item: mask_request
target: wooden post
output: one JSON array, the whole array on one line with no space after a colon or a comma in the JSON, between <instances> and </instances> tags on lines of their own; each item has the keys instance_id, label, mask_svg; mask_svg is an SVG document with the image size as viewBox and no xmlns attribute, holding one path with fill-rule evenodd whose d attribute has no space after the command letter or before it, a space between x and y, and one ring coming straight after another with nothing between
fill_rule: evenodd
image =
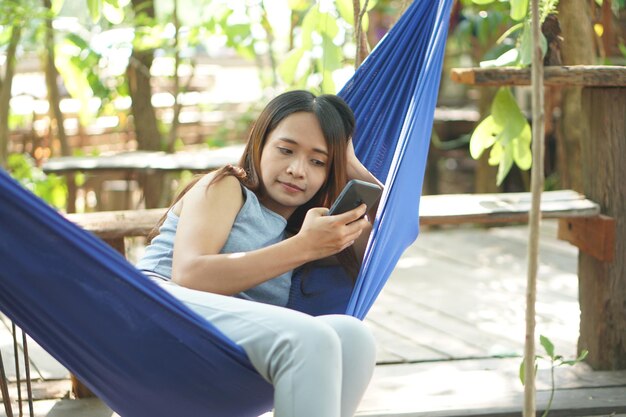
<instances>
[{"instance_id":1,"label":"wooden post","mask_svg":"<svg viewBox=\"0 0 626 417\"><path fill-rule=\"evenodd\" d=\"M588 349L587 362L595 369L611 370L626 369L626 66L579 66L545 67L544 85L584 86L581 98L583 113L589 126L588 134L584 136L581 144L582 156L583 190L586 197L601 205L601 214L615 221L614 241L608 237L609 230L605 230L599 241L611 240L612 256L603 252L601 260L581 250L579 256L579 296L581 312L579 350ZM499 85L530 85L530 69L506 68L467 68L452 70L452 80L463 83L484 86Z\"/></svg>"},{"instance_id":2,"label":"wooden post","mask_svg":"<svg viewBox=\"0 0 626 417\"><path fill-rule=\"evenodd\" d=\"M602 213L614 218L616 224L613 262L605 262L581 251L579 257L579 296L581 313L580 336L578 350L589 349L587 361L593 368L609 370L626 369L626 88L606 88L590 87L583 90L582 99L583 113L589 118L590 134L581 143L584 194L590 199L600 204Z\"/></svg>"}]
</instances>

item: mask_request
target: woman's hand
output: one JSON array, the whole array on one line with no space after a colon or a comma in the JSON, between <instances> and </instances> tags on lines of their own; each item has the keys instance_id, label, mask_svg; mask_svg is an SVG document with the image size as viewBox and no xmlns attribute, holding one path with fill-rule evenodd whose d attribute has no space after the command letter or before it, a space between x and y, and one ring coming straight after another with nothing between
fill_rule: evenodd
<instances>
[{"instance_id":1,"label":"woman's hand","mask_svg":"<svg viewBox=\"0 0 626 417\"><path fill-rule=\"evenodd\" d=\"M300 231L295 237L301 240L304 250L307 251L311 260L321 259L335 254L340 252L354 243L368 225L368 221L363 218L366 210L366 205L362 205L352 210L338 215L328 216L328 208L316 208L310 209L307 213Z\"/></svg>"}]
</instances>

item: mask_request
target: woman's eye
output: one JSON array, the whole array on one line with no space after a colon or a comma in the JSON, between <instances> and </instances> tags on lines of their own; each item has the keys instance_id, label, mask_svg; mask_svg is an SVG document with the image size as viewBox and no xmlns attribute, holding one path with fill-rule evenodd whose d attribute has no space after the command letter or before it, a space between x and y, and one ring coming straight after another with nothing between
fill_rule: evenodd
<instances>
[{"instance_id":1,"label":"woman's eye","mask_svg":"<svg viewBox=\"0 0 626 417\"><path fill-rule=\"evenodd\" d=\"M323 161L313 159L312 162L315 166L323 167L327 164Z\"/></svg>"},{"instance_id":2,"label":"woman's eye","mask_svg":"<svg viewBox=\"0 0 626 417\"><path fill-rule=\"evenodd\" d=\"M279 147L278 149L280 153L284 154L285 155L289 155L293 153L291 149Z\"/></svg>"}]
</instances>

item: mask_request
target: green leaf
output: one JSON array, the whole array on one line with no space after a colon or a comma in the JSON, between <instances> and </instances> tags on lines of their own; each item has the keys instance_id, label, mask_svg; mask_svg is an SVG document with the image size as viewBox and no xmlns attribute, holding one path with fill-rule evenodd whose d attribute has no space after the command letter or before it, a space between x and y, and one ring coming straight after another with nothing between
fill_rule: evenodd
<instances>
[{"instance_id":1,"label":"green leaf","mask_svg":"<svg viewBox=\"0 0 626 417\"><path fill-rule=\"evenodd\" d=\"M543 347L545 351L551 359L555 358L554 350L554 346L552 342L546 337L542 335L540 335L540 343Z\"/></svg>"},{"instance_id":2,"label":"green leaf","mask_svg":"<svg viewBox=\"0 0 626 417\"><path fill-rule=\"evenodd\" d=\"M342 67L343 53L341 48L333 43L332 39L326 36L323 36L322 46L323 50L323 54L321 60L321 65L320 72L327 71L331 71L339 69Z\"/></svg>"},{"instance_id":3,"label":"green leaf","mask_svg":"<svg viewBox=\"0 0 626 417\"><path fill-rule=\"evenodd\" d=\"M340 16L349 24L354 27L355 23L354 15L354 11L353 7L352 0L336 0L336 6Z\"/></svg>"},{"instance_id":4,"label":"green leaf","mask_svg":"<svg viewBox=\"0 0 626 417\"><path fill-rule=\"evenodd\" d=\"M55 16L58 15L59 11L60 11L64 3L64 0L52 0L51 3L51 11Z\"/></svg>"},{"instance_id":5,"label":"green leaf","mask_svg":"<svg viewBox=\"0 0 626 417\"><path fill-rule=\"evenodd\" d=\"M510 0L511 8L510 15L513 20L520 21L524 19L528 15L529 7L529 0Z\"/></svg>"},{"instance_id":6,"label":"green leaf","mask_svg":"<svg viewBox=\"0 0 626 417\"><path fill-rule=\"evenodd\" d=\"M525 359L523 358L520 364L519 373L519 377L522 384L523 385L525 385L526 380L525 375ZM535 365L534 370L536 376L538 366L535 358Z\"/></svg>"},{"instance_id":7,"label":"green leaf","mask_svg":"<svg viewBox=\"0 0 626 417\"><path fill-rule=\"evenodd\" d=\"M502 129L495 122L493 116L490 115L481 122L475 129L470 139L470 153L473 159L479 159L484 150L492 146L495 142Z\"/></svg>"},{"instance_id":8,"label":"green leaf","mask_svg":"<svg viewBox=\"0 0 626 417\"><path fill-rule=\"evenodd\" d=\"M522 170L528 170L532 165L532 153L530 145L531 143L531 129L529 124L526 123L520 135L511 141L511 145L513 153L513 158L516 165Z\"/></svg>"},{"instance_id":9,"label":"green leaf","mask_svg":"<svg viewBox=\"0 0 626 417\"><path fill-rule=\"evenodd\" d=\"M532 64L532 53L533 49L532 44L532 30L530 22L526 22L522 33L518 47L520 57L519 61L519 65L524 67L528 66ZM544 35L541 33L540 40L540 45L542 52L542 57L546 55L547 49L547 41Z\"/></svg>"},{"instance_id":10,"label":"green leaf","mask_svg":"<svg viewBox=\"0 0 626 417\"><path fill-rule=\"evenodd\" d=\"M508 146L504 147L499 142L494 145L493 149L501 147L503 148L501 152L500 161L498 168L496 183L500 186L508 174L513 164L512 148Z\"/></svg>"},{"instance_id":11,"label":"green leaf","mask_svg":"<svg viewBox=\"0 0 626 417\"><path fill-rule=\"evenodd\" d=\"M506 87L502 87L497 92L491 107L491 112L496 124L502 128L499 139L507 144L513 139L521 135L524 128L528 124L512 94L510 88Z\"/></svg>"},{"instance_id":12,"label":"green leaf","mask_svg":"<svg viewBox=\"0 0 626 417\"><path fill-rule=\"evenodd\" d=\"M311 6L312 2L309 0L288 0L288 6L292 11L301 12L305 11L306 10Z\"/></svg>"},{"instance_id":13,"label":"green leaf","mask_svg":"<svg viewBox=\"0 0 626 417\"><path fill-rule=\"evenodd\" d=\"M485 5L493 3L496 0L472 0L472 3L479 5Z\"/></svg>"},{"instance_id":14,"label":"green leaf","mask_svg":"<svg viewBox=\"0 0 626 417\"><path fill-rule=\"evenodd\" d=\"M525 23L521 22L514 25L506 31L500 36L496 42L498 44L499 44L505 41L505 39L517 31L522 29Z\"/></svg>"},{"instance_id":15,"label":"green leaf","mask_svg":"<svg viewBox=\"0 0 626 417\"><path fill-rule=\"evenodd\" d=\"M519 52L515 47L505 52L497 58L495 60L483 61L479 64L481 68L490 67L497 67L512 66L516 65L519 59Z\"/></svg>"},{"instance_id":16,"label":"green leaf","mask_svg":"<svg viewBox=\"0 0 626 417\"><path fill-rule=\"evenodd\" d=\"M496 123L501 126L505 126L511 122L511 117L516 118L523 117L514 97L511 92L510 88L506 87L500 87L497 92L492 103L491 112Z\"/></svg>"},{"instance_id":17,"label":"green leaf","mask_svg":"<svg viewBox=\"0 0 626 417\"><path fill-rule=\"evenodd\" d=\"M320 12L318 3L307 12L303 19L301 28L302 44L302 48L309 50L313 48L313 34L316 30L317 23L319 20Z\"/></svg>"},{"instance_id":18,"label":"green leaf","mask_svg":"<svg viewBox=\"0 0 626 417\"><path fill-rule=\"evenodd\" d=\"M321 89L322 93L327 94L335 94L336 92L336 87L333 79L332 72L333 71L324 71L322 74L322 78Z\"/></svg>"},{"instance_id":19,"label":"green leaf","mask_svg":"<svg viewBox=\"0 0 626 417\"><path fill-rule=\"evenodd\" d=\"M115 25L122 23L124 20L124 12L123 8L118 5L114 5L108 0L104 2L102 9L102 13L106 20Z\"/></svg>"},{"instance_id":20,"label":"green leaf","mask_svg":"<svg viewBox=\"0 0 626 417\"><path fill-rule=\"evenodd\" d=\"M297 48L289 52L287 58L280 64L278 68L278 72L283 81L288 85L292 85L296 77L298 66L304 55L305 51L301 48Z\"/></svg>"},{"instance_id":21,"label":"green leaf","mask_svg":"<svg viewBox=\"0 0 626 417\"><path fill-rule=\"evenodd\" d=\"M492 166L494 166L499 165L502 158L503 152L504 154L504 149L500 143L499 142L495 142L489 154L488 164Z\"/></svg>"},{"instance_id":22,"label":"green leaf","mask_svg":"<svg viewBox=\"0 0 626 417\"><path fill-rule=\"evenodd\" d=\"M101 0L87 0L88 10L89 8L89 13L94 23L98 22L100 18L101 12L102 4Z\"/></svg>"}]
</instances>

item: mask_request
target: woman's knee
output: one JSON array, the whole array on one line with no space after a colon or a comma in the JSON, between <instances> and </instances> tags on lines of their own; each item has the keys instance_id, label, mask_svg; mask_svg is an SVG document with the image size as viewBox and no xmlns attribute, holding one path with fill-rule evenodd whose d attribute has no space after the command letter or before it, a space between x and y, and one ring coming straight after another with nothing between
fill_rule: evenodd
<instances>
[{"instance_id":1,"label":"woman's knee","mask_svg":"<svg viewBox=\"0 0 626 417\"><path fill-rule=\"evenodd\" d=\"M363 357L375 357L375 340L370 330L362 321L351 316L343 315L329 315L317 317L321 320L333 328L341 341L344 350L352 350L360 352Z\"/></svg>"}]
</instances>

